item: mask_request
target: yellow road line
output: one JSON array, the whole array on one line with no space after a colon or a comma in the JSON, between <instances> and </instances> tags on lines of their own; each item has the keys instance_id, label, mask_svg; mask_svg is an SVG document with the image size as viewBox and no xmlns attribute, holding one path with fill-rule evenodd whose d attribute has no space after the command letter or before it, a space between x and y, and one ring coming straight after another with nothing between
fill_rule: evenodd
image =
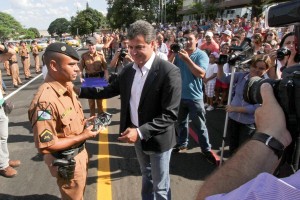
<instances>
[{"instance_id":1,"label":"yellow road line","mask_svg":"<svg viewBox=\"0 0 300 200\"><path fill-rule=\"evenodd\" d=\"M110 168L109 152L108 133L108 127L106 127L106 129L102 131L101 132L99 138L98 144L99 148L98 157L98 169L97 176L98 174L97 185L97 200L110 200L112 199L111 178L110 173L111 175ZM103 100L103 108L105 109L107 108L106 104L106 100Z\"/></svg>"}]
</instances>

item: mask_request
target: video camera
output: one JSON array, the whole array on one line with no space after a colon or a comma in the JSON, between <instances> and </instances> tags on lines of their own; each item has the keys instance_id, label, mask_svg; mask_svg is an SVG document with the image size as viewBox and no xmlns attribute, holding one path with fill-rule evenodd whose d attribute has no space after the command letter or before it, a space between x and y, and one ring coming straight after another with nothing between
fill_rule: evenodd
<instances>
[{"instance_id":1,"label":"video camera","mask_svg":"<svg viewBox=\"0 0 300 200\"><path fill-rule=\"evenodd\" d=\"M185 48L187 43L187 38L183 37L179 38L177 38L175 42L175 43L170 45L170 48L173 53L178 53L180 50Z\"/></svg>"},{"instance_id":2,"label":"video camera","mask_svg":"<svg viewBox=\"0 0 300 200\"><path fill-rule=\"evenodd\" d=\"M243 95L244 100L252 104L262 104L262 98L260 92L260 86L266 82L272 85L275 97L285 113L287 128L290 132L292 137L292 142L287 149L285 155L284 162L287 162L291 166L293 171L298 170L299 168L300 146L300 98L300 64L286 68L282 72L282 76L280 80L262 79L259 77L253 77L246 82ZM295 41L299 41L300 35L300 16L299 12L300 8L300 1L291 1L291 2L279 4L270 8L268 14L268 25L273 26L291 25L292 24L296 25L295 28ZM283 57L292 53L287 49L279 49L277 52L277 59L283 59ZM299 43L295 45L297 46L299 51Z\"/></svg>"},{"instance_id":3,"label":"video camera","mask_svg":"<svg viewBox=\"0 0 300 200\"><path fill-rule=\"evenodd\" d=\"M248 54L247 54L251 48L249 40L244 40L240 46L234 46L230 47L230 49L231 53L228 55L223 55L221 54L218 60L218 64L223 65L226 63L227 63L230 65L235 65L236 61L245 61L248 56Z\"/></svg>"}]
</instances>

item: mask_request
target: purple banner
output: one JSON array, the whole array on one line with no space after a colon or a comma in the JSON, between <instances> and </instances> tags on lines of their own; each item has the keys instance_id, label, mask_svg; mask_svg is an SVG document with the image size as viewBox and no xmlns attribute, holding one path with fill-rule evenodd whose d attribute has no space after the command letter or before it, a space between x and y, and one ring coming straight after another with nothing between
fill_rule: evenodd
<instances>
[{"instance_id":1,"label":"purple banner","mask_svg":"<svg viewBox=\"0 0 300 200\"><path fill-rule=\"evenodd\" d=\"M82 87L104 87L108 85L108 82L103 78L95 77L91 77L93 78L84 78L84 82L82 82Z\"/></svg>"}]
</instances>

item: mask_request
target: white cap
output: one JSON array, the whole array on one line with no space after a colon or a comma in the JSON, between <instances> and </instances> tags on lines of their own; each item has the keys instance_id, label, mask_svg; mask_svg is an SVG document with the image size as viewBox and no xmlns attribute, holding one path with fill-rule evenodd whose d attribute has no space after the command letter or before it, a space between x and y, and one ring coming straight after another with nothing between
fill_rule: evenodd
<instances>
[{"instance_id":1,"label":"white cap","mask_svg":"<svg viewBox=\"0 0 300 200\"><path fill-rule=\"evenodd\" d=\"M207 33L206 31L205 38L206 36L213 37L213 33L209 31Z\"/></svg>"},{"instance_id":2,"label":"white cap","mask_svg":"<svg viewBox=\"0 0 300 200\"><path fill-rule=\"evenodd\" d=\"M226 30L221 33L224 34L225 34L229 36L232 36L232 32L230 30Z\"/></svg>"}]
</instances>

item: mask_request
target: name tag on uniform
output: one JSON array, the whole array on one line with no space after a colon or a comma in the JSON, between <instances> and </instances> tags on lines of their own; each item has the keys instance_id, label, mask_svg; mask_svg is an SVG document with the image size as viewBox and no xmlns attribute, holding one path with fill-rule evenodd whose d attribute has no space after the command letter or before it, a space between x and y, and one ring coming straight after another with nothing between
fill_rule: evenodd
<instances>
[{"instance_id":1,"label":"name tag on uniform","mask_svg":"<svg viewBox=\"0 0 300 200\"><path fill-rule=\"evenodd\" d=\"M50 120L51 118L51 111L49 110L39 110L38 113L38 121Z\"/></svg>"}]
</instances>

